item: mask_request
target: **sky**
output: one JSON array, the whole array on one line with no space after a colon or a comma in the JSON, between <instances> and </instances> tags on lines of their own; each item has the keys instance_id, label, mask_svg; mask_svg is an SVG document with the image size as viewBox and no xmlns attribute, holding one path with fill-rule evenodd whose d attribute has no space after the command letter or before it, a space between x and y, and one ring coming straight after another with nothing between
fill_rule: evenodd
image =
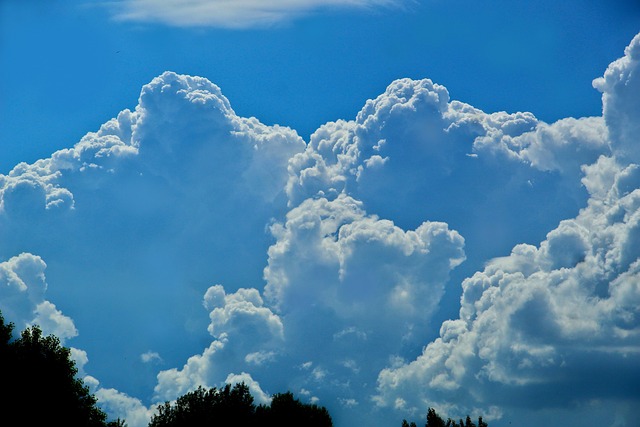
<instances>
[{"instance_id":1,"label":"sky","mask_svg":"<svg viewBox=\"0 0 640 427\"><path fill-rule=\"evenodd\" d=\"M448 417L481 416L492 426L585 425L635 427L634 409L640 402L640 118L640 5L634 1L584 1L354 0L349 1L281 0L271 2L198 0L32 1L0 0L0 312L20 330L35 323L70 347L81 376L111 418L125 418L130 427L145 427L156 406L203 385L209 387L245 381L258 403L267 403L271 394L289 390L306 402L327 406L337 427L352 425L394 426L406 419L422 422L429 406Z\"/></svg>"}]
</instances>

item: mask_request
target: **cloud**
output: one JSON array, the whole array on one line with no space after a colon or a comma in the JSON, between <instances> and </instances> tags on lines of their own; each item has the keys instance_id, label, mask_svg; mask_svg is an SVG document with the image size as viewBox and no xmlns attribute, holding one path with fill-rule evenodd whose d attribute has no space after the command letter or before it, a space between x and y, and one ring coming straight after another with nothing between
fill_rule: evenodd
<instances>
[{"instance_id":1,"label":"cloud","mask_svg":"<svg viewBox=\"0 0 640 427\"><path fill-rule=\"evenodd\" d=\"M28 253L23 253L0 264L0 310L7 321L14 323L17 333L32 325L38 325L45 335L55 335L64 343L68 339L76 336L78 332L72 319L62 314L53 303L45 299L47 285L44 272L46 265L42 258Z\"/></svg>"},{"instance_id":2,"label":"cloud","mask_svg":"<svg viewBox=\"0 0 640 427\"><path fill-rule=\"evenodd\" d=\"M637 119L640 109L640 102L636 95L640 89L640 79L637 72L640 61L640 35L636 35L626 48L624 56L610 64L603 76L593 81L593 86L602 92L603 114L611 136L611 140L618 157L623 157L626 161L639 162L637 146L637 140L640 129Z\"/></svg>"},{"instance_id":3,"label":"cloud","mask_svg":"<svg viewBox=\"0 0 640 427\"><path fill-rule=\"evenodd\" d=\"M413 231L405 231L388 221L366 214L361 203L343 194L332 201L323 198L307 200L289 212L285 223L276 223L271 227L277 242L269 249L268 265L265 270L265 295L283 317L308 317L312 311L326 311L325 315L335 316L340 329L330 331L332 337L341 338L351 330L355 336L376 341L375 334L380 333L386 335L381 340L391 347L392 334L398 340L411 334L411 327L417 323L425 322L437 305L450 271L464 260L464 239L444 223L426 222ZM308 327L314 327L315 318L303 322ZM326 319L316 327L325 327L331 323Z\"/></svg>"},{"instance_id":4,"label":"cloud","mask_svg":"<svg viewBox=\"0 0 640 427\"><path fill-rule=\"evenodd\" d=\"M321 10L353 8L358 9L366 9L382 7L395 7L402 6L405 1L399 0L349 0L345 1L329 0L280 0L267 3L254 0L197 0L186 3L175 0L152 1L146 0L121 0L110 5L114 11L114 15L116 19L128 21L157 22L174 26L187 27L211 27L234 28L263 27L270 26Z\"/></svg>"},{"instance_id":5,"label":"cloud","mask_svg":"<svg viewBox=\"0 0 640 427\"><path fill-rule=\"evenodd\" d=\"M366 214L358 202L345 195L331 201L325 199L309 200L289 212L284 223L274 223L271 227L276 241L269 250L264 299L258 290L243 288L228 294L221 285L212 286L205 292L203 304L210 313L209 333L216 338L201 354L190 357L182 369L170 369L159 374L155 392L158 399L171 399L201 384L217 386L224 372L244 372L262 383L283 389L300 389L333 400L336 393L347 407L353 407L371 385L389 357L421 344L424 339L424 327L437 306L450 271L464 260L464 239L444 224L426 222L413 231L404 231L391 223ZM295 366L310 366L301 370Z\"/></svg>"},{"instance_id":6,"label":"cloud","mask_svg":"<svg viewBox=\"0 0 640 427\"><path fill-rule=\"evenodd\" d=\"M293 365L313 364L312 370L290 373L304 388L327 398L327 389L345 401L363 399L379 370L388 363L389 358L421 345L430 319L439 302L451 270L464 260L464 239L444 223L426 222L414 230L405 231L388 221L366 213L361 203L343 194L332 201L323 198L307 200L289 212L285 222L274 224L271 229L278 241L269 249L268 265L265 271L265 295L282 319L285 339L284 357Z\"/></svg>"},{"instance_id":7,"label":"cloud","mask_svg":"<svg viewBox=\"0 0 640 427\"><path fill-rule=\"evenodd\" d=\"M240 383L244 383L248 387L251 394L254 398L254 402L258 405L267 405L271 403L271 397L262 390L259 383L252 378L250 374L244 372L240 374L229 374L225 381L228 384L232 385Z\"/></svg>"},{"instance_id":8,"label":"cloud","mask_svg":"<svg viewBox=\"0 0 640 427\"><path fill-rule=\"evenodd\" d=\"M640 367L636 362L640 347L640 316L637 303L640 297L640 234L640 170L630 143L640 137L635 106L638 62L633 58L640 39L636 37L625 51L626 56L610 65L604 77L593 83L603 92L604 116L608 131L583 134L607 136L612 155L599 157L594 163L582 165L582 181L590 196L588 202L575 218L561 221L539 245L517 244L509 256L492 259L483 270L464 280L459 319L443 322L438 338L427 345L421 355L411 362L383 370L378 379L378 404L387 407L401 406L403 410L422 410L430 405L450 413L481 412L499 415L517 408L528 413L541 409L573 408L571 413L582 412L584 420L597 416L610 423L628 411L625 403L613 412L601 413L617 401L636 404L640 399L633 379L640 375ZM564 144L552 143L547 146L562 150ZM586 142L587 147L604 146L600 143Z\"/></svg>"},{"instance_id":9,"label":"cloud","mask_svg":"<svg viewBox=\"0 0 640 427\"><path fill-rule=\"evenodd\" d=\"M45 288L41 273L47 259L51 298L58 307L78 306L75 320L83 334L76 339L94 347L92 361L106 368L107 357L89 337L95 334L123 350L131 361L152 347L171 367L183 359L187 346L174 346L173 334L181 334L199 345L207 333L193 326L200 321L187 306L198 303L211 281L224 281L234 290L246 282L260 282L266 252L271 239L264 229L271 219L287 211L284 186L288 178L287 163L290 156L305 149L305 143L291 128L263 125L257 119L238 117L218 87L205 79L166 72L142 88L136 109L123 111L70 148L58 151L32 164L20 163L8 175L0 175L0 253L5 254L33 253L3 263L10 289L22 286L13 271L20 265L34 265L27 288L11 295L30 295L19 305L16 298L6 307L9 320L33 322L35 315L28 313L45 300L32 293ZM62 319L50 305L40 305L38 322L54 321L61 325ZM141 370L127 364L125 368L110 367L123 382L131 382ZM75 335L67 324L68 333L58 330L64 338ZM112 316L113 306L119 307L117 317ZM149 335L147 327L159 332ZM141 371L154 378L149 369ZM107 321L112 327L102 328Z\"/></svg>"},{"instance_id":10,"label":"cloud","mask_svg":"<svg viewBox=\"0 0 640 427\"><path fill-rule=\"evenodd\" d=\"M155 395L162 400L172 400L200 385L212 387L218 386L227 373L239 370L248 370L256 366L262 366L271 359L271 355L283 346L283 326L280 318L265 306L258 290L241 288L234 293L227 294L222 286L214 285L205 292L203 306L210 311L210 324L208 329L214 340L201 354L190 357L181 370L169 369L158 374L158 383L155 388Z\"/></svg>"},{"instance_id":11,"label":"cloud","mask_svg":"<svg viewBox=\"0 0 640 427\"><path fill-rule=\"evenodd\" d=\"M105 388L101 387L97 379L89 376L83 378L84 383L90 387L91 391L97 397L100 407L109 414L109 419L117 419L126 420L127 425L134 427L143 427L148 425L153 415L157 410L157 405L146 406L139 400L117 390L112 388Z\"/></svg>"},{"instance_id":12,"label":"cloud","mask_svg":"<svg viewBox=\"0 0 640 427\"><path fill-rule=\"evenodd\" d=\"M557 411L557 404L580 406L586 419L613 402L623 419L638 399L632 380L638 377L640 252L640 169L635 159L637 135L637 36L621 58L593 83L603 94L603 117L569 118L546 124L528 112L486 112L450 98L447 88L429 80L396 79L380 96L367 101L354 119L323 124L306 144L293 130L238 116L218 87L206 79L165 72L143 87L135 110L125 110L71 147L31 164L22 163L0 178L0 254L19 254L0 262L0 307L8 320L24 326L37 322L77 345L74 355L103 406L133 426L144 426L156 403L173 399L197 387L244 380L259 401L266 401L268 393L291 390L324 405L346 422L398 419L434 406L448 414L481 412L493 419L522 411ZM459 283L450 279L462 269L468 276L463 280L459 316L440 325L433 320L447 291L454 296ZM163 364L160 372L150 363L162 354ZM73 320L56 307L74 307ZM112 357L114 348L122 351L122 359Z\"/></svg>"},{"instance_id":13,"label":"cloud","mask_svg":"<svg viewBox=\"0 0 640 427\"><path fill-rule=\"evenodd\" d=\"M491 406L548 405L569 405L573 402L584 403L591 399L613 399L622 395L629 399L640 399L635 391L632 379L638 376L640 367L634 361L640 349L640 324L636 302L640 296L639 282L640 250L638 243L640 190L634 190L619 197L615 184L606 200L593 197L589 205L574 219L561 222L538 247L527 245L516 246L510 256L492 260L484 270L463 281L460 319L443 322L439 338L428 345L416 360L399 368L386 369L379 375L380 404L391 405L400 397L419 407L434 406L445 407L452 402L463 402L454 411L461 413L478 407L490 412ZM631 169L637 175L637 166L618 166L616 182ZM524 396L539 396L526 403ZM606 169L608 161L604 158L599 163Z\"/></svg>"},{"instance_id":14,"label":"cloud","mask_svg":"<svg viewBox=\"0 0 640 427\"><path fill-rule=\"evenodd\" d=\"M210 315L211 323L208 328L211 335L217 337L224 335L234 335L238 333L236 327L242 328L242 335L247 342L255 341L246 333L250 331L254 334L256 339L260 337L272 337L277 340L282 338L283 332L283 326L278 316L274 315L269 308L265 307L258 290L242 288L230 295L226 295L223 287L218 284L209 288L205 294L204 299L205 308L211 310Z\"/></svg>"},{"instance_id":15,"label":"cloud","mask_svg":"<svg viewBox=\"0 0 640 427\"><path fill-rule=\"evenodd\" d=\"M149 351L140 355L142 362L147 363L162 363L163 361L160 355L156 352Z\"/></svg>"},{"instance_id":16,"label":"cloud","mask_svg":"<svg viewBox=\"0 0 640 427\"><path fill-rule=\"evenodd\" d=\"M488 257L501 255L520 242L536 243L563 218L574 216L586 202L588 194L580 182L582 176L581 165L595 162L599 156L611 154L607 130L603 118L564 119L552 124L541 122L530 113L486 113L467 104L451 99L446 88L429 80L400 79L391 83L383 94L367 102L353 121L340 120L323 125L312 135L306 150L294 156L290 162L287 189L290 208L310 198L325 198L332 200L344 193L363 203L367 210L404 228L418 226L425 218L445 222L464 236L468 267L479 268Z\"/></svg>"}]
</instances>

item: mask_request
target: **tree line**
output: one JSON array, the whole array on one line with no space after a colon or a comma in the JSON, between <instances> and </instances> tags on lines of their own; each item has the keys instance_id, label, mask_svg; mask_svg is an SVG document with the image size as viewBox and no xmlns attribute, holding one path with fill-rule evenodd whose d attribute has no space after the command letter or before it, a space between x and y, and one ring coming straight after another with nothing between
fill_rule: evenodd
<instances>
[{"instance_id":1,"label":"tree line","mask_svg":"<svg viewBox=\"0 0 640 427\"><path fill-rule=\"evenodd\" d=\"M478 423L477 426L467 414L465 422L461 418L458 422L450 418L445 421L433 408L429 408L427 414L425 427L488 427L488 423L484 422L482 417L478 417ZM415 422L408 423L406 419L402 421L402 427L417 427Z\"/></svg>"},{"instance_id":2,"label":"tree line","mask_svg":"<svg viewBox=\"0 0 640 427\"><path fill-rule=\"evenodd\" d=\"M0 311L0 425L6 425L4 420L12 422L8 425L86 427L126 427L125 420L107 420L107 414L98 407L96 398L77 375L78 371L69 349L62 346L60 340L54 335L44 336L39 326L28 327L15 339L13 335L14 323L6 323ZM325 407L303 403L290 392L274 394L269 405L256 405L248 387L243 383L217 388L199 388L180 397L174 403L166 402L158 407L151 419L149 427L229 426L240 427L267 426L296 427L332 427L332 419Z\"/></svg>"},{"instance_id":3,"label":"tree line","mask_svg":"<svg viewBox=\"0 0 640 427\"><path fill-rule=\"evenodd\" d=\"M178 398L175 403L164 402L152 417L149 427L222 426L247 427L260 426L301 427L332 427L332 420L326 408L311 404L302 403L290 392L274 394L269 405L260 404L256 406L248 387L243 383L239 383L232 386L228 384L220 389L214 387L208 389L201 387Z\"/></svg>"},{"instance_id":4,"label":"tree line","mask_svg":"<svg viewBox=\"0 0 640 427\"><path fill-rule=\"evenodd\" d=\"M14 323L6 323L0 311L0 426L11 420L11 425L39 426L96 427L126 427L125 420L107 420L107 414L98 407L96 398L77 375L78 371L68 348L62 346L60 340L54 335L44 336L39 326L27 327L18 337L14 337ZM231 426L236 427L271 426L285 427L333 427L332 418L325 407L301 402L290 392L276 393L269 404L256 405L247 385L243 383L216 388L200 387L179 397L174 403L166 402L158 406L147 427ZM431 407L427 414L426 427L489 427L479 418L477 426L468 416L465 423L449 419L445 422ZM416 423L403 420L402 427L416 427Z\"/></svg>"}]
</instances>

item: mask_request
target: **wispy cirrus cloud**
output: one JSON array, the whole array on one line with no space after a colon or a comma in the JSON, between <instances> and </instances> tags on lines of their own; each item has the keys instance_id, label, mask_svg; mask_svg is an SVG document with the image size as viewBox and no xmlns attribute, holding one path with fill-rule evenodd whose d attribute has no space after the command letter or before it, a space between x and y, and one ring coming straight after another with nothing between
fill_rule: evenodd
<instances>
[{"instance_id":1,"label":"wispy cirrus cloud","mask_svg":"<svg viewBox=\"0 0 640 427\"><path fill-rule=\"evenodd\" d=\"M111 4L116 19L128 21L154 22L181 27L211 27L234 28L264 27L288 21L304 15L322 10L355 8L366 9L381 7L398 7L413 0L278 0L267 2L256 0L192 0L188 1L174 0L121 0Z\"/></svg>"}]
</instances>

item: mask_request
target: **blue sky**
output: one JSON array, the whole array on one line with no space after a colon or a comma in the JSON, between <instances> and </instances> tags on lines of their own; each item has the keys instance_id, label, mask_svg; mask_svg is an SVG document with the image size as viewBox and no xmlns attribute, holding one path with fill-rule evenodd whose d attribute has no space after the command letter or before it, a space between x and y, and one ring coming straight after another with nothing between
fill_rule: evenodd
<instances>
[{"instance_id":1,"label":"blue sky","mask_svg":"<svg viewBox=\"0 0 640 427\"><path fill-rule=\"evenodd\" d=\"M237 31L213 28L189 28L114 20L107 5L97 2L41 1L18 2L10 0L2 2L2 115L17 111L22 113L0 128L5 147L1 165L4 172L20 161L32 161L69 145L122 109L134 107L141 86L166 70L208 77L224 90L241 116L256 116L265 123L293 126L305 138L326 121L353 117L366 99L379 95L391 80L402 77L429 78L448 87L454 97L487 111L531 111L546 122L569 116L597 115L601 107L598 93L591 88L590 81L602 71L636 32L639 11L634 2L616 1L521 2L505 1L492 2L446 1L406 2L403 8L381 8L326 11L279 23L272 27ZM35 116L43 126L30 126ZM55 129L54 138L45 129Z\"/></svg>"},{"instance_id":2,"label":"blue sky","mask_svg":"<svg viewBox=\"0 0 640 427\"><path fill-rule=\"evenodd\" d=\"M575 426L595 420L609 426L633 426L632 410L640 397L632 380L640 375L638 200L640 92L640 7L634 1L321 1L274 2L270 9L253 2L195 1L196 12L175 1L56 2L7 0L0 3L0 311L20 327L37 323L72 347L83 376L110 415L144 427L155 403L173 399L200 384L214 386L238 380L248 381L258 401L286 389L329 408L338 427L362 421L391 426L405 418L420 420L429 406L454 417L483 414L496 427L524 418L530 426L551 421Z\"/></svg>"}]
</instances>

